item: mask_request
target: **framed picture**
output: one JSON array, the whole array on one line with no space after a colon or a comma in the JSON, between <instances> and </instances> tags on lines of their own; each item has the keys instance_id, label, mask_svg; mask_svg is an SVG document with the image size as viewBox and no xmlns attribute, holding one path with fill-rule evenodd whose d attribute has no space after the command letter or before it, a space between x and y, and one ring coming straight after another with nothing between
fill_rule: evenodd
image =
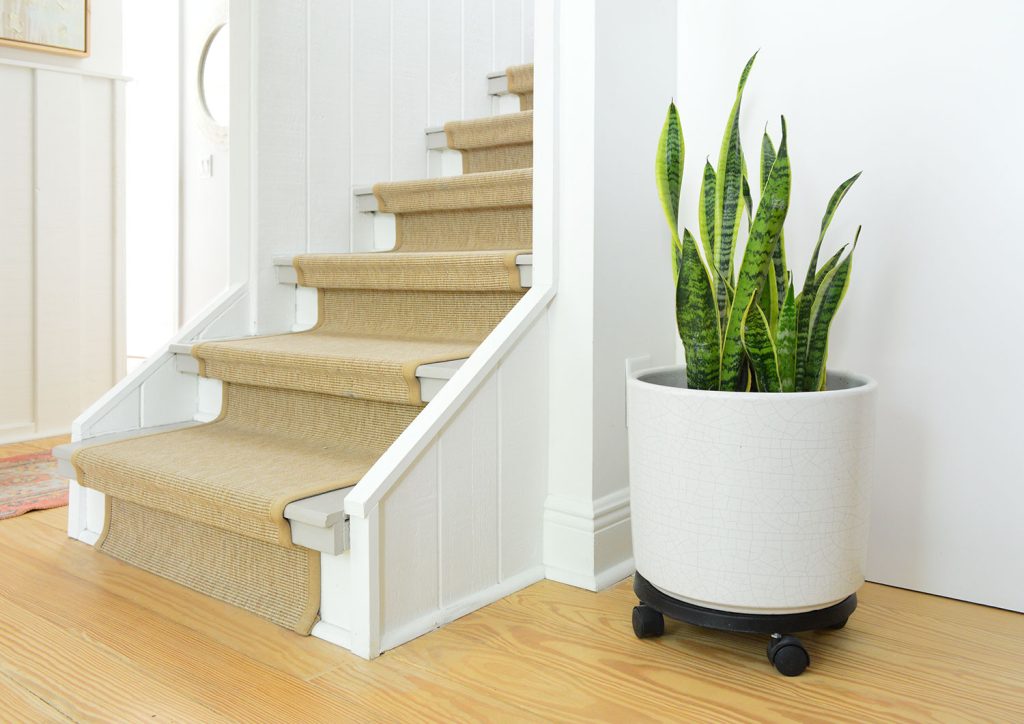
<instances>
[{"instance_id":1,"label":"framed picture","mask_svg":"<svg viewBox=\"0 0 1024 724\"><path fill-rule=\"evenodd\" d=\"M77 56L89 56L90 29L89 10L89 0L0 0L0 45L12 46L27 49Z\"/></svg>"}]
</instances>

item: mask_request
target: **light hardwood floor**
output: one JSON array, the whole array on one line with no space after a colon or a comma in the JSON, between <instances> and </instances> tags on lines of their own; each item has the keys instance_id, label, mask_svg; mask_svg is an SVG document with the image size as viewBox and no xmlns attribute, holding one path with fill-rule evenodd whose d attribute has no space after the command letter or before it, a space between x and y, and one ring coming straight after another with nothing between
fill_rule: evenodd
<instances>
[{"instance_id":1,"label":"light hardwood floor","mask_svg":"<svg viewBox=\"0 0 1024 724\"><path fill-rule=\"evenodd\" d=\"M801 678L787 679L773 672L764 654L765 637L712 632L669 622L663 639L638 641L631 632L630 611L635 602L628 581L598 594L544 581L368 663L317 639L299 637L258 618L111 559L64 536L64 508L0 521L0 721L76 720L271 721L634 721L669 720L921 721L926 720L1024 722L1024 615L871 584L861 590L861 605L844 630L803 636L812 654L812 666ZM54 441L41 442L0 448L0 458L54 445Z\"/></svg>"}]
</instances>

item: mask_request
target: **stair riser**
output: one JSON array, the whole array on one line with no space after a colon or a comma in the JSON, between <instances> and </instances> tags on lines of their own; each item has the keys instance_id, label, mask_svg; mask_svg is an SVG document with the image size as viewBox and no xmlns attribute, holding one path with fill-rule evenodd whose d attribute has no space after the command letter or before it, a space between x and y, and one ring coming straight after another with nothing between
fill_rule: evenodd
<instances>
[{"instance_id":1,"label":"stair riser","mask_svg":"<svg viewBox=\"0 0 1024 724\"><path fill-rule=\"evenodd\" d=\"M418 339L447 339L480 343L522 297L522 292L425 292L409 291L369 292L354 290L322 290L323 326L327 332L333 327L354 334L372 335L377 334Z\"/></svg>"},{"instance_id":2,"label":"stair riser","mask_svg":"<svg viewBox=\"0 0 1024 724\"><path fill-rule=\"evenodd\" d=\"M402 251L421 251L526 249L532 246L532 207L518 207L461 211L457 213L443 212L399 214L396 218L396 243Z\"/></svg>"},{"instance_id":3,"label":"stair riser","mask_svg":"<svg viewBox=\"0 0 1024 724\"><path fill-rule=\"evenodd\" d=\"M462 168L464 174L527 168L532 167L533 143L511 145L462 150Z\"/></svg>"}]
</instances>

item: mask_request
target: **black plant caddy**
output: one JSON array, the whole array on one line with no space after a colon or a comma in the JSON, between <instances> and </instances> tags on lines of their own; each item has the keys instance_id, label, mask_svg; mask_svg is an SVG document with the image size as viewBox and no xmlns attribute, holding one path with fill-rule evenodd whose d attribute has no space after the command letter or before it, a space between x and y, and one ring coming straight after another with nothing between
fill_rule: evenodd
<instances>
[{"instance_id":1,"label":"black plant caddy","mask_svg":"<svg viewBox=\"0 0 1024 724\"><path fill-rule=\"evenodd\" d=\"M809 666L810 658L804 646L794 633L804 631L843 628L857 605L857 597L854 593L838 603L822 609L790 614L756 614L729 612L699 606L682 601L666 594L655 587L638 572L634 576L633 589L640 603L632 611L632 622L635 635L640 639L661 636L664 632L664 617L707 628L743 633L771 634L767 653L770 662L783 676L798 676Z\"/></svg>"}]
</instances>

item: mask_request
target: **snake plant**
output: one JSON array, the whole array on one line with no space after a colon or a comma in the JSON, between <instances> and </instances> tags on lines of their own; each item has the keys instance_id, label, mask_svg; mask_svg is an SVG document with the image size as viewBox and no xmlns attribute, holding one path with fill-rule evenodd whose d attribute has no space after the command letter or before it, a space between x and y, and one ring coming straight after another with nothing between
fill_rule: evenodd
<instances>
[{"instance_id":1,"label":"snake plant","mask_svg":"<svg viewBox=\"0 0 1024 724\"><path fill-rule=\"evenodd\" d=\"M814 251L799 295L795 292L792 272L787 267L783 226L790 206L791 175L785 117L781 118L781 137L777 150L766 129L760 147L758 204L754 207L740 135L740 111L744 89L757 53L744 66L723 136L717 167L705 161L697 208L700 243L686 227L680 232L678 220L685 151L681 122L674 101L669 107L657 149L656 176L658 191L672 235L672 260L676 289L676 320L685 353L688 388L710 390L777 392L815 391L824 389L829 329L848 287L859 228L852 243L843 247L818 268L819 255L827 230L840 203L859 176L859 172L839 185L827 204ZM738 272L733 257L745 218L748 235Z\"/></svg>"}]
</instances>

